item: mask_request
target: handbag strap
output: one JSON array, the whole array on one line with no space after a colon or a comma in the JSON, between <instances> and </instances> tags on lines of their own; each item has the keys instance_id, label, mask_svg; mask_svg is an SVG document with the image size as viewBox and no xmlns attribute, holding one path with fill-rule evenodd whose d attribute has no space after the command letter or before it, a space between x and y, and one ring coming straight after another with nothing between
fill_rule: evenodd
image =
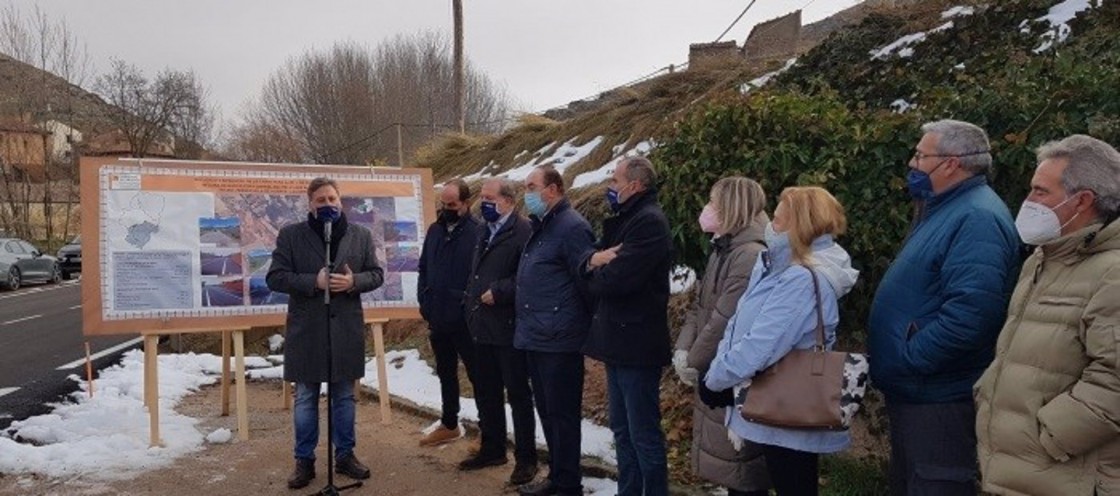
<instances>
[{"instance_id":1,"label":"handbag strap","mask_svg":"<svg viewBox=\"0 0 1120 496\"><path fill-rule=\"evenodd\" d=\"M824 325L820 290L818 278L816 272L810 267L806 265L806 269L810 272L814 288L816 317L817 323L816 327L817 333L817 343L815 349L817 351L823 351L825 348L825 329Z\"/></svg>"}]
</instances>

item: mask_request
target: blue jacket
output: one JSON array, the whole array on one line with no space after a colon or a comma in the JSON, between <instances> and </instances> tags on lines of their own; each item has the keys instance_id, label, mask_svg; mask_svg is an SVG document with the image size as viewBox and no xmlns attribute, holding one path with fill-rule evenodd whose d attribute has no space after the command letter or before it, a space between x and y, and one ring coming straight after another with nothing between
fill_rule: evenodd
<instances>
[{"instance_id":1,"label":"blue jacket","mask_svg":"<svg viewBox=\"0 0 1120 496\"><path fill-rule=\"evenodd\" d=\"M994 344L1005 318L1008 301L1021 263L1019 238L1007 207L988 185L985 176L976 176L929 200L924 213L916 222L904 245L880 283L870 312L868 346L872 382L889 400L904 403L939 403L971 400L973 386L993 358Z\"/></svg>"},{"instance_id":2,"label":"blue jacket","mask_svg":"<svg viewBox=\"0 0 1120 496\"><path fill-rule=\"evenodd\" d=\"M466 328L464 309L465 294L474 250L478 239L479 226L476 220L469 215L462 218L451 232L441 220L434 223L428 229L419 261L418 298L421 313L433 332L448 331Z\"/></svg>"},{"instance_id":3,"label":"blue jacket","mask_svg":"<svg viewBox=\"0 0 1120 496\"><path fill-rule=\"evenodd\" d=\"M541 220L532 216L533 232L523 251L517 272L517 283L515 291L516 319L514 345L517 349L546 352L579 352L585 341L590 323L590 315L586 292L582 278L586 256L593 250L594 236L589 223L564 199L550 210Z\"/></svg>"},{"instance_id":4,"label":"blue jacket","mask_svg":"<svg viewBox=\"0 0 1120 496\"><path fill-rule=\"evenodd\" d=\"M714 391L740 387L748 380L782 358L793 349L810 349L816 345L816 300L812 277L817 276L821 294L821 307L828 349L832 348L839 319L837 299L849 292L857 279L859 272L851 268L849 255L828 234L815 239L812 245L812 272L802 265L791 265L791 252L788 245L780 249L763 251L753 269L747 291L740 299L735 313L729 321L710 368L704 378L706 386ZM828 453L844 450L850 443L849 431L835 431L788 429L747 422L741 416L738 408L727 408L726 425L738 436L753 442L813 453ZM751 393L747 386L746 397ZM736 398L746 398L739 393Z\"/></svg>"}]
</instances>

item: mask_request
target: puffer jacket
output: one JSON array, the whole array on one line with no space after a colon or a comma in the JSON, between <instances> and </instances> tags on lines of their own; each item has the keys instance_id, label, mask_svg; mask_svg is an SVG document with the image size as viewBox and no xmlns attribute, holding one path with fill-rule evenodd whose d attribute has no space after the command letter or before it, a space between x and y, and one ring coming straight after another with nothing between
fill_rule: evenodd
<instances>
[{"instance_id":1,"label":"puffer jacket","mask_svg":"<svg viewBox=\"0 0 1120 496\"><path fill-rule=\"evenodd\" d=\"M978 451L984 490L995 494L1085 496L1120 495L1120 293L1120 221L1104 227L1093 225L1037 249L1024 265L1009 308L1008 317L997 342L996 357L976 385Z\"/></svg>"},{"instance_id":2,"label":"puffer jacket","mask_svg":"<svg viewBox=\"0 0 1120 496\"><path fill-rule=\"evenodd\" d=\"M699 370L701 377L707 371L729 320L735 312L739 299L745 291L759 252L763 250L764 228L769 219L765 213L761 213L748 227L735 234L716 238L698 289L698 294L693 307L689 312L676 342L675 349L688 351L688 366ZM693 473L708 481L743 492L767 489L770 485L766 464L758 445L748 441L737 451L730 442L725 424L726 408L711 409L701 403L697 393L693 401L693 435L690 456Z\"/></svg>"}]
</instances>

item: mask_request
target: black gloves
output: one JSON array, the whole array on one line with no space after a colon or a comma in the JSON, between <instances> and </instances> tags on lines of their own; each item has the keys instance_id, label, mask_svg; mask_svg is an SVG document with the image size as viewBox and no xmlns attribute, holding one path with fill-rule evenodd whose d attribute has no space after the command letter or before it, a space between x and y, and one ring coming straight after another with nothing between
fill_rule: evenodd
<instances>
[{"instance_id":1,"label":"black gloves","mask_svg":"<svg viewBox=\"0 0 1120 496\"><path fill-rule=\"evenodd\" d=\"M713 391L706 386L704 378L698 381L698 393L702 402L711 409L734 406L734 399L733 390L730 388L719 391Z\"/></svg>"}]
</instances>

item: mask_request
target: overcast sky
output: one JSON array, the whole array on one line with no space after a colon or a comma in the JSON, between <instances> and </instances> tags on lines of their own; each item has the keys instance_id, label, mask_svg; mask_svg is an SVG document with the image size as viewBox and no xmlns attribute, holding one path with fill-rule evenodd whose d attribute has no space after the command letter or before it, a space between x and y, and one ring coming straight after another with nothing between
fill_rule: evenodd
<instances>
[{"instance_id":1,"label":"overcast sky","mask_svg":"<svg viewBox=\"0 0 1120 496\"><path fill-rule=\"evenodd\" d=\"M451 0L0 0L0 6L14 5L27 14L37 4L52 17L64 17L80 40L86 42L96 73L108 69L110 56L135 64L150 75L163 68L194 69L208 88L226 120L236 118L243 103L255 97L268 76L292 57L342 41L353 41L372 46L395 35L431 30L452 33ZM666 66L687 61L689 43L713 41L750 2L746 0L464 0L465 53L472 64L509 90L520 110L539 111L598 93ZM726 38L742 43L753 25L803 7L803 22L809 23L860 2L856 0L759 0Z\"/></svg>"}]
</instances>

